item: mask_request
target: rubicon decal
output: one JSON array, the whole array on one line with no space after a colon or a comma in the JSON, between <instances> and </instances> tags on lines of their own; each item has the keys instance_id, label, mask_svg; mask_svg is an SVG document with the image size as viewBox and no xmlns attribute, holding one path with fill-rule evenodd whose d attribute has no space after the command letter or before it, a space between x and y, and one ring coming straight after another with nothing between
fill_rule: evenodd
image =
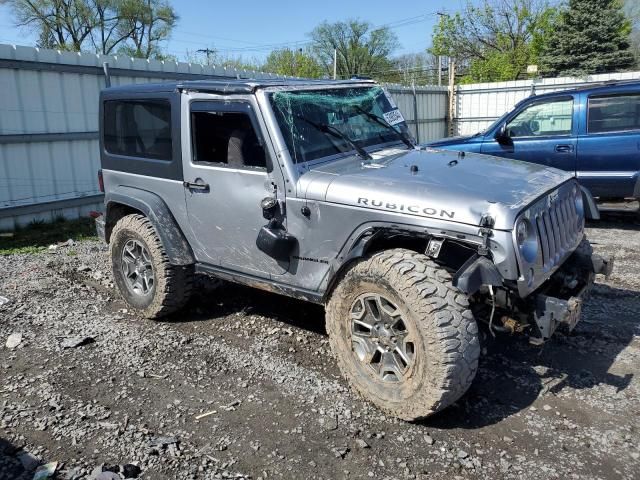
<instances>
[{"instance_id":1,"label":"rubicon decal","mask_svg":"<svg viewBox=\"0 0 640 480\"><path fill-rule=\"evenodd\" d=\"M443 209L439 209L413 204L403 204L367 198L359 197L357 203L365 207L376 208L426 216L433 217L439 217L453 219L456 212Z\"/></svg>"}]
</instances>

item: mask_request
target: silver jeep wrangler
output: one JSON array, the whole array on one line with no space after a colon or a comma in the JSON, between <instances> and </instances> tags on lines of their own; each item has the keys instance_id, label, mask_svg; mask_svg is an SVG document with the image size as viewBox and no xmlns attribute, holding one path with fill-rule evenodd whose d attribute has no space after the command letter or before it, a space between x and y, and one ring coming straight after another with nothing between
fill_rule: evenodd
<instances>
[{"instance_id":1,"label":"silver jeep wrangler","mask_svg":"<svg viewBox=\"0 0 640 480\"><path fill-rule=\"evenodd\" d=\"M582 299L598 273L609 274L613 262L593 254L584 234L584 218L599 215L592 198L565 172L528 163L487 156L425 149L415 145L402 114L384 88L370 81L244 81L215 80L126 86L103 90L100 103L101 184L105 194L105 211L97 220L98 233L109 243L115 282L126 302L146 317L157 318L180 309L188 299L196 272L325 305L329 339L342 372L355 389L387 413L408 420L428 416L455 402L470 387L477 370L480 351L478 322L485 322L488 332L522 333L538 344L548 339L559 325L573 328L579 319Z\"/></svg>"}]
</instances>

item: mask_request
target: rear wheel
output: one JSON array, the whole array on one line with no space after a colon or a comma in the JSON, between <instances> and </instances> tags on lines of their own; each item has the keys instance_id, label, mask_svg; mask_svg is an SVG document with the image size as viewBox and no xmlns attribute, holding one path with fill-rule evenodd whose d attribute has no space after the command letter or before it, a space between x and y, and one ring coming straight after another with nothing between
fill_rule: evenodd
<instances>
[{"instance_id":1,"label":"rear wheel","mask_svg":"<svg viewBox=\"0 0 640 480\"><path fill-rule=\"evenodd\" d=\"M480 351L477 325L468 305L466 296L451 285L451 275L422 254L402 249L394 249L378 253L354 265L345 275L334 291L327 305L327 327L331 344L341 370L352 386L366 398L391 415L407 420L413 420L431 415L456 401L469 388L476 373Z\"/></svg>"},{"instance_id":2,"label":"rear wheel","mask_svg":"<svg viewBox=\"0 0 640 480\"><path fill-rule=\"evenodd\" d=\"M180 309L189 299L193 280L193 266L180 266L172 265L152 224L147 218L139 214L131 214L120 219L115 225L111 235L110 250L112 269L116 285L127 304L147 318L159 318Z\"/></svg>"}]
</instances>

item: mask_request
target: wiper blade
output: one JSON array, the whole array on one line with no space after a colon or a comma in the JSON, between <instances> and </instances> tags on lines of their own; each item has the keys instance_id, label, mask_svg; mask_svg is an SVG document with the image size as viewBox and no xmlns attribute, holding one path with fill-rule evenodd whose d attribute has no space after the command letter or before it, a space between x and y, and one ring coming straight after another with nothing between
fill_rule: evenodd
<instances>
[{"instance_id":1,"label":"wiper blade","mask_svg":"<svg viewBox=\"0 0 640 480\"><path fill-rule=\"evenodd\" d=\"M317 123L306 118L301 115L294 115L295 117L300 119L304 121L320 131L341 139L346 142L356 151L358 155L365 159L370 160L372 158L364 148L363 148L356 142L348 136L336 128L327 124Z\"/></svg>"},{"instance_id":2,"label":"wiper blade","mask_svg":"<svg viewBox=\"0 0 640 480\"><path fill-rule=\"evenodd\" d=\"M415 148L415 146L408 136L401 131L397 130L384 119L370 112L365 111L365 110L358 106L355 106L355 109L380 125L391 131L397 135L403 142L407 147L411 149Z\"/></svg>"}]
</instances>

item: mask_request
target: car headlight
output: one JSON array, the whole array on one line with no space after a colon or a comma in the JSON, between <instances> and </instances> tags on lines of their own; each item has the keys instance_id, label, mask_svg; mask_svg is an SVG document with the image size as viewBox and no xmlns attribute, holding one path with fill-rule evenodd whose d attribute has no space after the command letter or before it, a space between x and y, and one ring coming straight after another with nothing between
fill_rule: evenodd
<instances>
[{"instance_id":1,"label":"car headlight","mask_svg":"<svg viewBox=\"0 0 640 480\"><path fill-rule=\"evenodd\" d=\"M538 250L538 242L537 235L533 226L529 220L524 217L517 222L515 231L517 244L522 256L528 263L532 263L536 261Z\"/></svg>"}]
</instances>

